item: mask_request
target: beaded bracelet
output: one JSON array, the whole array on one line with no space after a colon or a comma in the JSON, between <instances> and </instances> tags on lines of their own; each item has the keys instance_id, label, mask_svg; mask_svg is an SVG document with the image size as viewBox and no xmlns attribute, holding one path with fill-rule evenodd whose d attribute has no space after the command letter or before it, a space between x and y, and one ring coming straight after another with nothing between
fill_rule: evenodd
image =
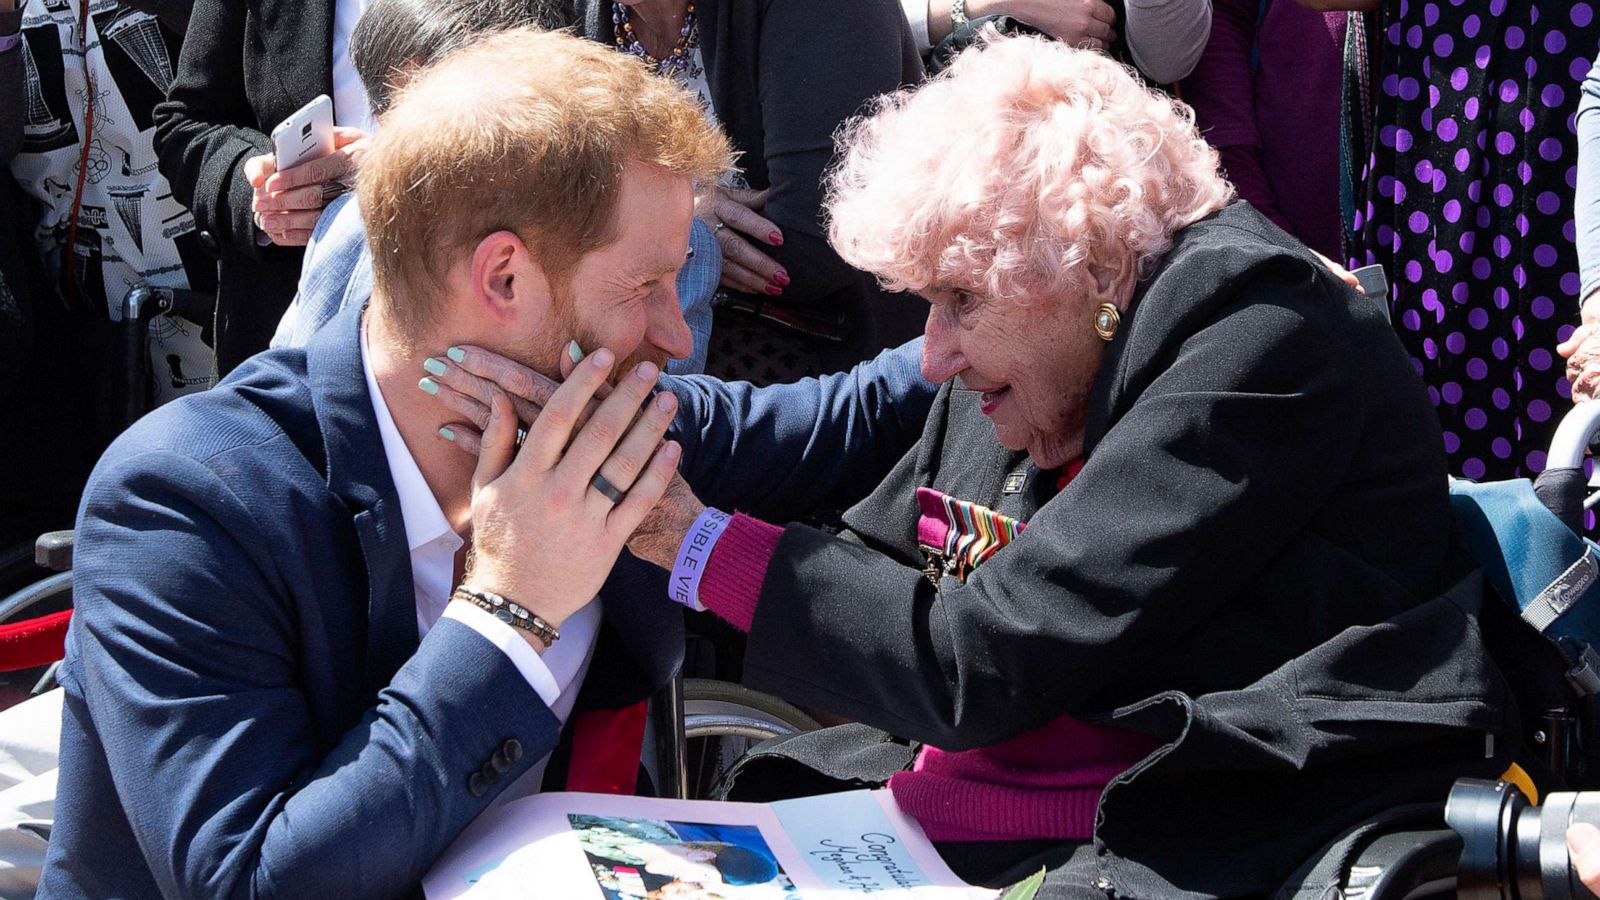
<instances>
[{"instance_id":1,"label":"beaded bracelet","mask_svg":"<svg viewBox=\"0 0 1600 900\"><path fill-rule=\"evenodd\" d=\"M957 31L965 27L970 23L965 10L966 0L952 0L951 7L951 16L952 30Z\"/></svg>"},{"instance_id":2,"label":"beaded bracelet","mask_svg":"<svg viewBox=\"0 0 1600 900\"><path fill-rule=\"evenodd\" d=\"M453 598L467 601L484 610L506 624L528 631L548 649L554 642L560 639L559 631L539 616L499 594L462 585L457 587L453 593Z\"/></svg>"}]
</instances>

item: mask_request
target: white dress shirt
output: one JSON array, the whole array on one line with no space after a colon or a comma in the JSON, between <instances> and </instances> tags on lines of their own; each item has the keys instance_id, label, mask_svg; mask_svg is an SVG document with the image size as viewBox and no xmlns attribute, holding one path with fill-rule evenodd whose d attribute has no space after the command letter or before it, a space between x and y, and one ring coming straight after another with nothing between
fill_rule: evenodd
<instances>
[{"instance_id":1,"label":"white dress shirt","mask_svg":"<svg viewBox=\"0 0 1600 900\"><path fill-rule=\"evenodd\" d=\"M376 134L376 124L364 86L351 60L349 50L350 38L357 22L372 0L335 0L331 66L335 124L358 128L370 134Z\"/></svg>"},{"instance_id":2,"label":"white dress shirt","mask_svg":"<svg viewBox=\"0 0 1600 900\"><path fill-rule=\"evenodd\" d=\"M601 599L595 598L561 624L561 639L540 655L512 627L471 603L449 601L453 588L455 556L465 542L454 532L393 421L370 364L365 328L360 339L363 369L391 476L399 499L411 561L419 638L423 638L440 618L453 619L469 627L502 651L563 724L570 714L591 660L602 617ZM544 757L501 793L489 808L539 791L548 756Z\"/></svg>"}]
</instances>

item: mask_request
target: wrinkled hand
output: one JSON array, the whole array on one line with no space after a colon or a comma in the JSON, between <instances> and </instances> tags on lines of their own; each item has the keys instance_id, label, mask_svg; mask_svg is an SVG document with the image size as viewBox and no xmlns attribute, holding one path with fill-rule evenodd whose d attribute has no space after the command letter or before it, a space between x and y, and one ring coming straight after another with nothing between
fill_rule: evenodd
<instances>
[{"instance_id":1,"label":"wrinkled hand","mask_svg":"<svg viewBox=\"0 0 1600 900\"><path fill-rule=\"evenodd\" d=\"M664 392L640 410L659 374L655 364L642 363L624 376L615 389L591 411L591 402L615 363L613 354L601 348L575 367L567 381L554 391L530 426L521 449L515 446L517 418L509 398L499 392L490 397L473 484L472 509L473 550L463 584L506 596L557 627L596 595L631 534L665 492L681 451L676 442L661 442L676 409L676 396ZM617 504L590 484L597 472L627 496ZM530 636L526 637L536 650L542 646Z\"/></svg>"},{"instance_id":2,"label":"wrinkled hand","mask_svg":"<svg viewBox=\"0 0 1600 900\"><path fill-rule=\"evenodd\" d=\"M1600 301L1592 296L1584 302L1581 324L1567 339L1558 345L1556 353L1566 360L1566 375L1572 386L1572 398L1574 402L1584 402L1600 396Z\"/></svg>"},{"instance_id":3,"label":"wrinkled hand","mask_svg":"<svg viewBox=\"0 0 1600 900\"><path fill-rule=\"evenodd\" d=\"M713 201L703 208L702 217L713 230L724 257L720 285L726 289L777 297L791 281L783 267L756 247L752 240L771 246L782 246L784 236L774 223L758 214L763 209L770 192L718 187Z\"/></svg>"},{"instance_id":4,"label":"wrinkled hand","mask_svg":"<svg viewBox=\"0 0 1600 900\"><path fill-rule=\"evenodd\" d=\"M439 386L432 396L461 418L446 425L451 443L468 453L480 453L482 438L490 423L491 405L496 396L507 396L520 421L534 421L561 387L554 381L499 354L465 344L434 360L430 381ZM673 471L662 498L640 523L626 545L635 556L668 569L683 538L704 507L678 472ZM600 404L592 398L578 417L580 427ZM564 376L570 378L575 367L563 356L562 367ZM601 384L594 396L608 400L609 386ZM670 396L670 392L662 391L657 397Z\"/></svg>"},{"instance_id":5,"label":"wrinkled hand","mask_svg":"<svg viewBox=\"0 0 1600 900\"><path fill-rule=\"evenodd\" d=\"M359 129L337 126L334 130L334 152L279 173L273 154L255 156L245 161L244 174L253 190L252 212L256 226L279 246L304 246L308 242L322 210L330 200L349 188L370 145L370 137Z\"/></svg>"},{"instance_id":6,"label":"wrinkled hand","mask_svg":"<svg viewBox=\"0 0 1600 900\"><path fill-rule=\"evenodd\" d=\"M1577 823L1570 826L1567 833L1567 841L1571 864L1583 884L1592 893L1600 894L1600 829L1586 823Z\"/></svg>"},{"instance_id":7,"label":"wrinkled hand","mask_svg":"<svg viewBox=\"0 0 1600 900\"><path fill-rule=\"evenodd\" d=\"M1111 6L1101 0L972 0L966 5L969 19L989 15L1007 15L1033 26L1069 45L1104 52L1115 39L1116 15Z\"/></svg>"}]
</instances>

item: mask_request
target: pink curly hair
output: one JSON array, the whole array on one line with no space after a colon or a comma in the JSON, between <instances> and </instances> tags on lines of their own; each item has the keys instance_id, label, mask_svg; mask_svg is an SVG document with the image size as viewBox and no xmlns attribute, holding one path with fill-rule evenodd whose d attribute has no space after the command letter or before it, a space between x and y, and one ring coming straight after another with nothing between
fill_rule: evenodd
<instances>
[{"instance_id":1,"label":"pink curly hair","mask_svg":"<svg viewBox=\"0 0 1600 900\"><path fill-rule=\"evenodd\" d=\"M958 288L994 298L1085 295L1097 299L1127 299L1138 279L1151 273L1172 242L1174 233L1223 207L1234 193L1219 172L1217 154L1199 135L1189 108L1140 84L1128 70L1102 55L1041 38L989 36L984 45L964 52L947 72L918 89L884 96L870 113L847 124L840 135L841 161L828 176L827 212L831 242L845 261L876 275L886 288L931 294Z\"/></svg>"}]
</instances>

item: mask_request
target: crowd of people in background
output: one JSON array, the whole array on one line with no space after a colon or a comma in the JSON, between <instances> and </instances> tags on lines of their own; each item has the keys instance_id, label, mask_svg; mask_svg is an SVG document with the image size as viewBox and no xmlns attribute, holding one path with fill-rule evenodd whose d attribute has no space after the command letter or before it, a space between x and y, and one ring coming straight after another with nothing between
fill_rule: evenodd
<instances>
[{"instance_id":1,"label":"crowd of people in background","mask_svg":"<svg viewBox=\"0 0 1600 900\"><path fill-rule=\"evenodd\" d=\"M1480 480L1538 473L1552 432L1591 353L1580 350L1598 313L1579 313L1599 280L1600 188L1579 176L1600 150L1600 74L1591 73L1600 27L1593 3L1331 0L982 0L763 5L734 0L489 4L508 22L563 28L645 59L692 91L740 154L701 213L721 256L697 326L708 350L694 368L763 384L842 369L920 332L918 305L842 262L823 235L821 186L838 128L873 97L918 81L983 21L1030 29L1111 55L1189 104L1241 197L1321 254L1352 268L1381 263L1392 287L1384 302L1439 411L1453 474ZM359 0L251 7L166 0L5 0L0 11L0 88L16 101L0 110L0 153L12 172L4 187L5 358L12 361L5 419L52 435L0 453L38 489L22 492L10 539L65 521L87 466L122 424L102 413L115 372L106 351L123 298L138 284L194 290L217 298L204 322L163 315L150 328L155 402L207 387L270 342L301 284L304 247L357 170L377 120L352 56ZM268 133L289 114L322 92L334 98L337 152L295 173L275 173Z\"/></svg>"},{"instance_id":2,"label":"crowd of people in background","mask_svg":"<svg viewBox=\"0 0 1600 900\"><path fill-rule=\"evenodd\" d=\"M1410 611L1416 655L1390 662L1408 683L1495 694L1487 653L1446 641L1455 607L1432 603L1452 569L1445 474L1485 481L1537 475L1559 419L1600 385L1600 2L1559 0L156 0L0 0L0 344L0 547L71 525L92 465L130 421L108 398L133 389L152 409L184 395L259 396L275 426L332 429L294 399L322 388L290 361L326 355L340 329L380 403L361 455L394 461L391 431L413 447L412 484L507 530L476 529L482 567L522 587L513 558L534 544L478 507L487 471L455 456L464 448L492 461L542 404L585 403L601 378L588 364L666 377L659 404L619 441L673 438L618 491L610 445L581 479L633 518L610 557L671 572L680 541L725 506L720 560L694 601L760 650L756 687L923 744L832 781L886 783L961 874L988 884L1030 869L1091 872L1097 803L1157 804L1165 770L1131 787L1116 780L1170 736L1140 699L1180 689L1202 708L1224 689L1258 701L1242 731L1286 728L1270 701L1277 673L1342 691L1336 666L1303 662L1335 632ZM473 228L531 198L574 266L622 245L666 259L626 291L592 271L554 273L515 241L461 248L447 221L407 219L450 179L438 134L470 77L492 78L508 108L544 102L507 86L546 49L586 78L625 55L682 92L638 88L640 116L678 140L628 134L674 177L694 178L692 222L678 190L621 168L590 180L619 221L609 231L562 207L559 192L587 175L542 157L538 172L474 165L454 190L478 193ZM1506 768L1506 751L1433 740L1435 726L1396 703L1380 730L1345 722L1349 757L1312 782L1325 798L1365 791L1373 812L1464 766ZM131 542L80 577L108 623L81 638L77 680L139 654L118 642L166 609L157 589L95 595L111 566L161 549ZM559 322L573 343L532 348L426 347L444 321L494 334L464 311L459 249L479 289L502 277L508 322ZM1131 884L1183 878L1217 894L1258 892L1281 859L1169 857L1157 834L1127 834ZM204 296L204 312L154 316L144 337L150 384L113 351L130 294L143 286ZM334 152L280 172L270 133L319 94L333 99ZM125 820L74 806L73 849L128 849L150 798L125 798ZM105 780L128 750L69 689L68 737ZM566 646L611 640L596 605L610 564L571 577ZM1368 783L1364 742L1415 740L1432 751L1391 791ZM1237 763L1236 733L1196 726L1169 764L1218 775ZM207 503L141 469L150 497L89 497L86 514L107 546L126 502ZM463 628L440 624L432 643L389 646L381 688L406 660L479 653ZM463 159L515 159L485 136L506 121L462 98ZM937 510L987 521L984 554L952 537L943 555L921 529ZM594 288L571 306L527 313L528 274ZM1309 833L1340 829L1295 781L1274 810ZM457 797L415 848L420 854L481 811ZM850 541L791 522L841 499ZM423 453L411 428L436 403L458 415ZM343 835L336 805L313 796L294 807L329 835ZM303 599L264 576L252 615L280 600L305 622ZM60 886L112 884L80 860L55 864ZM265 446L277 433L233 409L214 418ZM355 708L316 697L306 718L330 729ZM638 412L646 388L628 382L598 409ZM428 613L418 577L415 640L452 614ZM147 882L203 884L201 874L152 866ZM122 444L102 467L137 469L150 461ZM231 524L189 550L219 555L235 535ZM290 860L298 838L274 831L260 843ZM217 571L255 566L242 537L238 558L207 558ZM1027 488L988 482L1027 458ZM1388 293L1360 286L1351 271L1377 265ZM780 782L816 757L765 761ZM535 397L522 387L559 370L569 381ZM207 429L195 403L163 427ZM394 780L370 758L340 777ZM392 796L366 793L378 814L409 815ZM593 677L581 652L554 683ZM973 572L1027 526L1030 542ZM336 568L311 549L296 577ZM1262 611L1291 606L1317 622L1284 622ZM901 619L856 605L867 588ZM1092 662L1063 676L1061 646ZM283 492L310 496L323 486L309 475ZM305 651L304 634L273 651L284 660ZM522 738L545 757L560 734ZM382 401L404 379L421 388L403 400ZM463 573L443 568L442 606ZM586 44L536 43L558 29ZM574 137L574 160L605 153ZM198 653L167 633L173 659ZM423 292L437 310L403 312ZM950 784L973 802L952 812ZM959 498L992 492L993 510Z\"/></svg>"}]
</instances>

